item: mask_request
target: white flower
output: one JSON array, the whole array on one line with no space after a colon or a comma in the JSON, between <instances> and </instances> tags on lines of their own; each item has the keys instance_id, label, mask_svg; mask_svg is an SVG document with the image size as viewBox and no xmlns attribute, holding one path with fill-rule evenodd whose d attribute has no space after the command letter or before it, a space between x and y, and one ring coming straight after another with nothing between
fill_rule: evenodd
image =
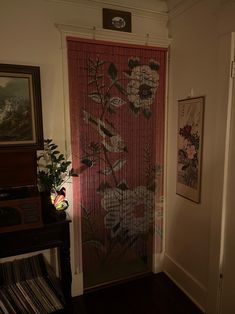
<instances>
[{"instance_id":1,"label":"white flower","mask_svg":"<svg viewBox=\"0 0 235 314\"><path fill-rule=\"evenodd\" d=\"M128 189L126 190L122 190L118 188L111 189L107 189L101 202L102 207L107 211L104 221L106 228L111 230L111 234L113 237L119 234L123 230L128 231L128 235L131 236L137 235L143 233L147 233L152 225L154 212L154 192L150 191L144 186L139 186L132 190Z\"/></svg>"},{"instance_id":2,"label":"white flower","mask_svg":"<svg viewBox=\"0 0 235 314\"><path fill-rule=\"evenodd\" d=\"M127 86L128 100L133 104L135 108L139 108L150 109L150 105L153 103L158 85L159 79L159 75L157 71L152 69L147 65L140 65L133 68L130 76L128 76L130 80Z\"/></svg>"}]
</instances>

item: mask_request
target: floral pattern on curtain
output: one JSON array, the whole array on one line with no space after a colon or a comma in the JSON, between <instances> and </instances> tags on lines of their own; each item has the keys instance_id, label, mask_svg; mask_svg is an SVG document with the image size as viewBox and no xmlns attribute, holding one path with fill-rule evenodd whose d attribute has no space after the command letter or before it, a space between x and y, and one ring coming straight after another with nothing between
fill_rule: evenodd
<instances>
[{"instance_id":1,"label":"floral pattern on curtain","mask_svg":"<svg viewBox=\"0 0 235 314\"><path fill-rule=\"evenodd\" d=\"M166 50L157 48L114 44L103 42L67 38L68 56L70 103L71 135L73 165L80 172L79 181L74 182L74 210L81 214L82 224L82 253L84 284L86 288L142 273L151 271L153 250L153 236L159 253L162 247L163 187L164 141L164 114L166 59Z\"/></svg>"}]
</instances>

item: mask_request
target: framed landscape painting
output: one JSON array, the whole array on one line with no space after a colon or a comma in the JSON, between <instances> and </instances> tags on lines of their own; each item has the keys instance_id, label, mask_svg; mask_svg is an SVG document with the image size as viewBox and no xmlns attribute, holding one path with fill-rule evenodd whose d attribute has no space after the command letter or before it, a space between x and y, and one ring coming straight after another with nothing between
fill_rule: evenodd
<instances>
[{"instance_id":1,"label":"framed landscape painting","mask_svg":"<svg viewBox=\"0 0 235 314\"><path fill-rule=\"evenodd\" d=\"M176 193L186 198L198 203L200 202L201 165L202 163L201 159L202 147L204 101L204 97L197 97L195 98L191 98L180 100L178 102L178 133L177 160L177 172Z\"/></svg>"},{"instance_id":2,"label":"framed landscape painting","mask_svg":"<svg viewBox=\"0 0 235 314\"><path fill-rule=\"evenodd\" d=\"M30 148L38 149L42 148L43 144L42 116L41 101L40 78L40 71L39 67L32 66L18 65L0 64L0 147L5 149Z\"/></svg>"}]
</instances>

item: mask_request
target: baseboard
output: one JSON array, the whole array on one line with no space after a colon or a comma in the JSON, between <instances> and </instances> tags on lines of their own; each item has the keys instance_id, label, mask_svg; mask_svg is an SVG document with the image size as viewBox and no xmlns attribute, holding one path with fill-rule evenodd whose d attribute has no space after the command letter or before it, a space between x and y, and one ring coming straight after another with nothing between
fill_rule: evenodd
<instances>
[{"instance_id":1,"label":"baseboard","mask_svg":"<svg viewBox=\"0 0 235 314\"><path fill-rule=\"evenodd\" d=\"M84 288L84 294L92 292L99 290L108 288L119 285L136 280L144 278L148 276L153 276L153 272L149 271L150 272L145 272L131 275L124 278L115 280L108 282L102 283L88 288Z\"/></svg>"},{"instance_id":2,"label":"baseboard","mask_svg":"<svg viewBox=\"0 0 235 314\"><path fill-rule=\"evenodd\" d=\"M158 273L163 271L163 265L164 257L164 253L157 253L153 255L153 273Z\"/></svg>"},{"instance_id":3,"label":"baseboard","mask_svg":"<svg viewBox=\"0 0 235 314\"><path fill-rule=\"evenodd\" d=\"M83 294L83 273L75 273L77 274L73 274L72 287L72 296L75 297L79 296Z\"/></svg>"},{"instance_id":4,"label":"baseboard","mask_svg":"<svg viewBox=\"0 0 235 314\"><path fill-rule=\"evenodd\" d=\"M207 288L195 278L173 259L169 255L165 254L164 257L163 270L170 278L188 297L205 313L207 293Z\"/></svg>"}]
</instances>

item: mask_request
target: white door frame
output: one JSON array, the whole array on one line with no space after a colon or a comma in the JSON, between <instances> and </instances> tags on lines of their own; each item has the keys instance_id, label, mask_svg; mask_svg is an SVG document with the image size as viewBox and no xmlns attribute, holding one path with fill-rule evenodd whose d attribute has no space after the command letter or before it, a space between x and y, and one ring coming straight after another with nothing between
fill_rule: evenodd
<instances>
[{"instance_id":1,"label":"white door frame","mask_svg":"<svg viewBox=\"0 0 235 314\"><path fill-rule=\"evenodd\" d=\"M228 206L227 202L228 198L229 172L231 172L229 159L230 155L231 140L232 134L231 136L232 120L232 114L235 97L234 92L235 60L235 34L234 31L231 35L231 46L230 61L231 65L229 82L228 95L227 120L226 128L225 149L224 175L223 190L223 202L222 211L221 230L221 234L220 257L220 284L218 294L218 305L217 314L227 314L222 312L223 282L223 276L225 264L225 260L226 256L225 257L226 237L226 224L229 218L228 215Z\"/></svg>"},{"instance_id":2,"label":"white door frame","mask_svg":"<svg viewBox=\"0 0 235 314\"><path fill-rule=\"evenodd\" d=\"M219 38L218 57L218 78L217 93L218 102L217 106L218 110L217 115L219 121L215 121L215 134L218 138L218 144L213 154L218 158L218 164L222 163L222 174L218 174L223 182L218 186L222 188L221 199L220 203L212 204L211 208L212 212L211 217L210 252L209 269L208 290L206 310L206 314L221 314L221 296L222 280L224 257L226 212L227 204L227 191L229 167L228 166L231 122L231 116L233 96L233 83L234 79L231 76L231 66L234 59L235 43L235 33L222 34ZM223 134L221 138L220 134L221 129ZM215 189L216 193L220 193L221 192ZM223 153L219 152L223 149ZM216 124L220 124L217 127Z\"/></svg>"}]
</instances>

